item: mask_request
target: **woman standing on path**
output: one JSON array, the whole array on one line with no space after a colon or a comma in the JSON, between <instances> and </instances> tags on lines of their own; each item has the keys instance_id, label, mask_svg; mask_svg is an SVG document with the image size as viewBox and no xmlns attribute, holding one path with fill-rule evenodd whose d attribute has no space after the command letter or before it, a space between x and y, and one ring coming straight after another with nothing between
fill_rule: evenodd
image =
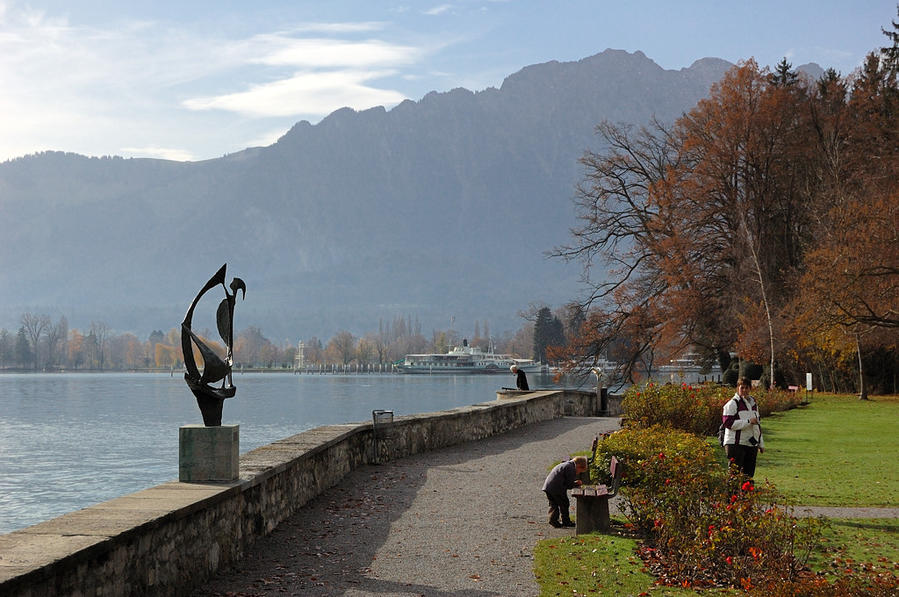
<instances>
[{"instance_id":1,"label":"woman standing on path","mask_svg":"<svg viewBox=\"0 0 899 597\"><path fill-rule=\"evenodd\" d=\"M758 452L764 452L764 444L757 405L749 393L751 386L750 381L746 378L740 378L735 395L723 406L722 419L725 428L724 445L727 456L731 463L738 468L740 472L749 477L753 476L755 471Z\"/></svg>"}]
</instances>

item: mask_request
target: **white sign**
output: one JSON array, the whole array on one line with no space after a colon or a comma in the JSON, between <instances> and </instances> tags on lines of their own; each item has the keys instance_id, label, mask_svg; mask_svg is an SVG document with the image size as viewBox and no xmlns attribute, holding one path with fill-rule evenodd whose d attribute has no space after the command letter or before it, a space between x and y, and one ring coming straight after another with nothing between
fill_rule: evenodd
<instances>
[{"instance_id":1,"label":"white sign","mask_svg":"<svg viewBox=\"0 0 899 597\"><path fill-rule=\"evenodd\" d=\"M812 386L812 373L807 371L806 376L806 390L808 391L812 391L813 387Z\"/></svg>"}]
</instances>

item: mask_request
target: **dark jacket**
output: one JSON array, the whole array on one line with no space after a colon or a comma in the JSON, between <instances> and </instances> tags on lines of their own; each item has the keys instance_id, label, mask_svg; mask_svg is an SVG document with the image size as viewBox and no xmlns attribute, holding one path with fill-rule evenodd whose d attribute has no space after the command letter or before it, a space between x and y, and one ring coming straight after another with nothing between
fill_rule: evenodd
<instances>
[{"instance_id":1,"label":"dark jacket","mask_svg":"<svg viewBox=\"0 0 899 597\"><path fill-rule=\"evenodd\" d=\"M529 388L525 372L519 368L516 373L516 386L519 390L523 390L527 391Z\"/></svg>"},{"instance_id":2,"label":"dark jacket","mask_svg":"<svg viewBox=\"0 0 899 597\"><path fill-rule=\"evenodd\" d=\"M556 494L563 493L569 489L575 487L575 480L577 479L576 470L576 465L573 459L561 463L555 466L546 478L542 488L543 491Z\"/></svg>"}]
</instances>

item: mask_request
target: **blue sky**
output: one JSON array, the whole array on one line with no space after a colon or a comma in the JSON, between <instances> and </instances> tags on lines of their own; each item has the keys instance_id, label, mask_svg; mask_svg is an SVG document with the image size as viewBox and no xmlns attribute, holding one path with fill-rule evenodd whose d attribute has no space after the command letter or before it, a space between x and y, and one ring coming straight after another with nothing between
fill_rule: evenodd
<instances>
[{"instance_id":1,"label":"blue sky","mask_svg":"<svg viewBox=\"0 0 899 597\"><path fill-rule=\"evenodd\" d=\"M92 0L0 1L0 161L44 150L72 151L83 154L197 160L213 158L251 146L271 144L300 119L315 122L343 105L358 109L420 99L425 93L463 87L476 91L501 84L504 77L532 63L578 60L610 48L642 52L665 69L683 69L698 59L712 55L732 62L753 57L762 65L774 65L784 56L796 66L812 61L848 75L870 51L886 43L879 29L897 18L896 0L807 0L798 1L646 0L525 0L383 1L376 0L256 1L157 0L139 3Z\"/></svg>"}]
</instances>

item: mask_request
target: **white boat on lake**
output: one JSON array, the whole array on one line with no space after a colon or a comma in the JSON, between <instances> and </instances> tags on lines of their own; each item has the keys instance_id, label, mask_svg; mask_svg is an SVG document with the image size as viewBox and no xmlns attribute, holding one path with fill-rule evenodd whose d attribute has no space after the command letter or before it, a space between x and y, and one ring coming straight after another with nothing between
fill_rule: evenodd
<instances>
[{"instance_id":1,"label":"white boat on lake","mask_svg":"<svg viewBox=\"0 0 899 597\"><path fill-rule=\"evenodd\" d=\"M479 348L470 346L467 341L463 339L463 345L454 347L447 353L433 353L407 354L401 363L396 363L396 370L402 373L421 374L510 374L510 366L515 365L527 373L542 371L543 365L531 359L520 359L507 354L499 354L492 351L486 352Z\"/></svg>"}]
</instances>

